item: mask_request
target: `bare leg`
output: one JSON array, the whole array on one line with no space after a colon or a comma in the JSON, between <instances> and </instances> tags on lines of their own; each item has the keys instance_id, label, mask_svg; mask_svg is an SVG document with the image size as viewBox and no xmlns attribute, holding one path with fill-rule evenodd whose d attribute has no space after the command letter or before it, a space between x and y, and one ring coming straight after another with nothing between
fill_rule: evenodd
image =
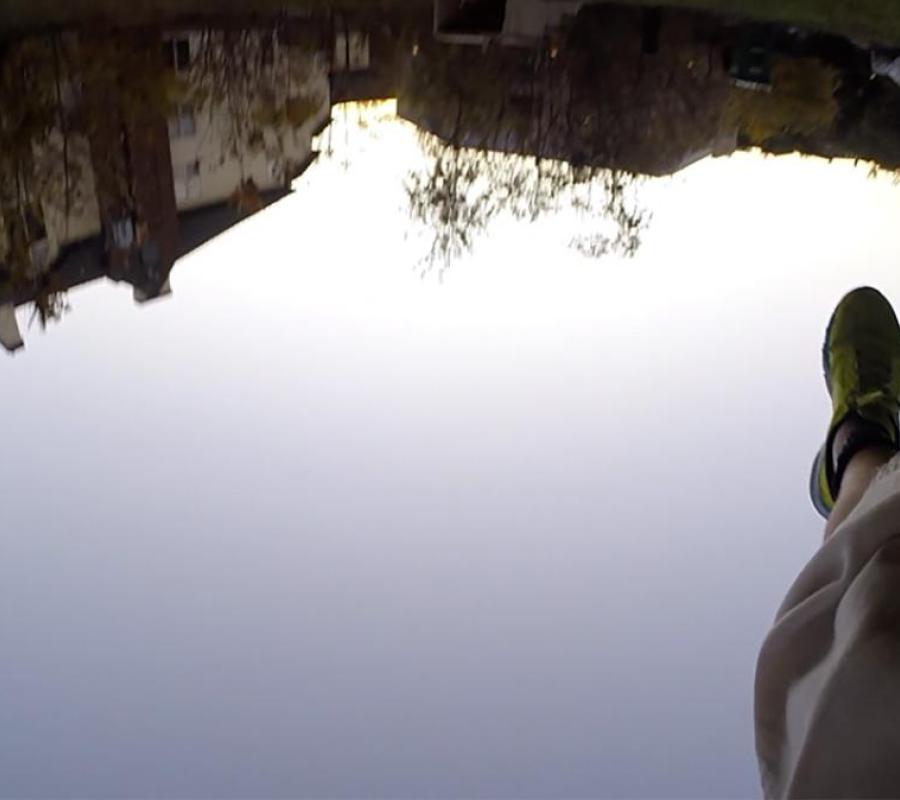
<instances>
[{"instance_id":1,"label":"bare leg","mask_svg":"<svg viewBox=\"0 0 900 800\"><path fill-rule=\"evenodd\" d=\"M876 445L864 449L855 454L846 469L841 480L839 493L834 507L829 516L825 531L825 540L829 538L839 525L853 510L857 505L881 466L888 462L897 453L891 447L880 445Z\"/></svg>"}]
</instances>

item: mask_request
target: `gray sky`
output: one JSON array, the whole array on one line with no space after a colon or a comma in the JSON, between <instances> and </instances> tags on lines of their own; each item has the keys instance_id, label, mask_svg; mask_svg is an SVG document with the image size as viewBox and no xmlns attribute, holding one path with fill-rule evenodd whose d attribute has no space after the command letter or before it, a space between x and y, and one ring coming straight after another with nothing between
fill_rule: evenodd
<instances>
[{"instance_id":1,"label":"gray sky","mask_svg":"<svg viewBox=\"0 0 900 800\"><path fill-rule=\"evenodd\" d=\"M105 797L747 797L757 795L751 708L755 653L781 597L822 534L807 497L808 466L829 416L817 355L828 314L843 291L869 281L900 301L899 244L893 234L900 190L851 166L747 155L701 163L675 179L645 187L656 219L635 261L587 261L565 247L569 217L533 225L503 224L440 283L415 277L416 241L405 241L399 178L415 156L410 132L398 123L362 149L350 171L322 162L303 177L296 194L186 258L173 272L173 297L137 310L125 286L97 285L72 293L70 316L46 333L27 332L27 351L3 364L6 459L2 461L3 534L0 540L0 771L6 796Z\"/></svg>"}]
</instances>

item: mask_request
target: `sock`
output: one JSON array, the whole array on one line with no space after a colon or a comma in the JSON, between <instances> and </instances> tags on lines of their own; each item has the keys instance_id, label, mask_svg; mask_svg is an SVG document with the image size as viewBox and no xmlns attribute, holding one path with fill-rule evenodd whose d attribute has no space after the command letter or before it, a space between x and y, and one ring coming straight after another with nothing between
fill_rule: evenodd
<instances>
[{"instance_id":1,"label":"sock","mask_svg":"<svg viewBox=\"0 0 900 800\"><path fill-rule=\"evenodd\" d=\"M883 447L898 451L898 426L892 415L876 415L882 419L872 418L864 418L859 412L850 412L839 425L834 428L828 442L826 465L826 475L831 493L833 498L837 498L844 473L854 456L862 450L872 447Z\"/></svg>"}]
</instances>

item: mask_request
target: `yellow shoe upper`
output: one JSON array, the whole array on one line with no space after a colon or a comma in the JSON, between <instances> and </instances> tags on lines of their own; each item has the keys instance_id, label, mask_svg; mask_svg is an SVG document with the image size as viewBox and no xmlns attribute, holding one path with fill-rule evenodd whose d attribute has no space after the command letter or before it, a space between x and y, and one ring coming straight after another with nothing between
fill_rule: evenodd
<instances>
[{"instance_id":1,"label":"yellow shoe upper","mask_svg":"<svg viewBox=\"0 0 900 800\"><path fill-rule=\"evenodd\" d=\"M830 445L837 427L852 413L882 429L887 439L897 446L899 437L897 420L900 409L900 325L890 304L882 294L873 288L856 289L843 298L836 308L828 328L823 353L826 381L832 398L833 410L823 467L818 478L819 490L827 508L834 507L833 475L829 474L832 456Z\"/></svg>"}]
</instances>

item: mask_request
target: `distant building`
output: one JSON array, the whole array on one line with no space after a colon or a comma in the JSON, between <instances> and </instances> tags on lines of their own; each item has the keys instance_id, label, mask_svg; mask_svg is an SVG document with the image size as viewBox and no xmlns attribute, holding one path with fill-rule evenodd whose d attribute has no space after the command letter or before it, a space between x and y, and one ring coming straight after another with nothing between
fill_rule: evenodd
<instances>
[{"instance_id":1,"label":"distant building","mask_svg":"<svg viewBox=\"0 0 900 800\"><path fill-rule=\"evenodd\" d=\"M504 38L508 27L478 50L438 41L411 59L398 100L398 114L451 144L566 161L576 164L658 176L672 174L709 155L729 154L737 147L736 135L720 130L723 109L732 86L724 62L720 22L707 14L677 9L662 10L610 4L583 7L565 28L546 30L538 38L539 23L530 31L538 40L524 48L521 38ZM506 0L504 26L516 9L514 0Z\"/></svg>"},{"instance_id":2,"label":"distant building","mask_svg":"<svg viewBox=\"0 0 900 800\"><path fill-rule=\"evenodd\" d=\"M0 346L12 353L25 345L17 321L15 311L18 307L36 303L41 297L65 292L71 289L103 278L132 285L136 302L141 302L170 293L167 280L160 285L153 269L137 261L127 273L117 272L110 267L103 238L99 233L66 246L52 267L43 273L30 279L0 285ZM175 245L175 261L229 229L244 218L228 201L180 212L177 218L178 233ZM260 198L264 207L276 202L290 193L290 189L278 188L262 192ZM146 287L153 287L151 296Z\"/></svg>"},{"instance_id":3,"label":"distant building","mask_svg":"<svg viewBox=\"0 0 900 800\"><path fill-rule=\"evenodd\" d=\"M327 54L323 51L309 52L283 45L274 39L260 49L273 77L266 91L279 92L282 96L271 99L284 108L297 98L314 99L303 123L295 127L286 120L259 130L260 140L251 148L238 149L248 142L235 142L235 110L215 95L215 77L211 82L211 97L201 105L181 104L167 121L175 196L178 209L195 208L229 199L241 183L250 181L263 192L284 186L306 166L312 153L312 138L329 121L331 102L329 90ZM168 34L164 45L172 68L185 75L201 51L224 48L221 34L212 42L204 42L204 35L195 31ZM253 101L253 86L246 86L248 96L236 98L236 105ZM239 109L249 117L238 124L253 126L252 109ZM257 36L273 38L269 32L262 31ZM222 51L221 60L229 58L229 53Z\"/></svg>"},{"instance_id":4,"label":"distant building","mask_svg":"<svg viewBox=\"0 0 900 800\"><path fill-rule=\"evenodd\" d=\"M82 176L78 190L72 192L71 205L68 214L64 214L65 203L58 198L51 198L35 192L23 204L16 195L16 183L12 176L3 175L0 187L0 281L5 267L15 259L24 275L36 275L50 267L64 246L92 234L99 229L99 218L88 141L82 136L72 134L69 141L69 156L72 172ZM53 138L58 139L60 134L54 131Z\"/></svg>"},{"instance_id":5,"label":"distant building","mask_svg":"<svg viewBox=\"0 0 900 800\"><path fill-rule=\"evenodd\" d=\"M492 42L508 45L530 46L540 41L548 30L559 27L576 15L579 9L585 4L584 0L434 0L434 36L437 41L452 44L486 45Z\"/></svg>"},{"instance_id":6,"label":"distant building","mask_svg":"<svg viewBox=\"0 0 900 800\"><path fill-rule=\"evenodd\" d=\"M135 301L144 302L170 293L169 275L176 259L252 212L290 191L290 184L315 158L311 140L330 120L329 64L326 53L284 43L264 28L241 36L241 46L252 46L254 58L271 79L262 83L241 66L234 76L216 74L216 67L233 62L225 32L176 32L149 40L150 32L135 32L133 46L160 53L160 79L167 68L186 86L185 96L203 98L179 104L167 120L137 95L115 75L94 70L83 84L81 95L90 123L86 137L73 136L69 146L79 165L81 201L65 215L48 199L35 198L26 206L5 204L0 192L0 345L11 352L23 346L13 310L18 306L104 276L131 284ZM205 59L202 70L192 68L199 57Z\"/></svg>"},{"instance_id":7,"label":"distant building","mask_svg":"<svg viewBox=\"0 0 900 800\"><path fill-rule=\"evenodd\" d=\"M333 13L331 19L331 64L330 71L332 103L386 99L396 97L400 87L404 65L409 54L418 49L420 42L432 37L430 11L427 6L422 9L403 8L401 12L381 11L377 14L341 11Z\"/></svg>"}]
</instances>

